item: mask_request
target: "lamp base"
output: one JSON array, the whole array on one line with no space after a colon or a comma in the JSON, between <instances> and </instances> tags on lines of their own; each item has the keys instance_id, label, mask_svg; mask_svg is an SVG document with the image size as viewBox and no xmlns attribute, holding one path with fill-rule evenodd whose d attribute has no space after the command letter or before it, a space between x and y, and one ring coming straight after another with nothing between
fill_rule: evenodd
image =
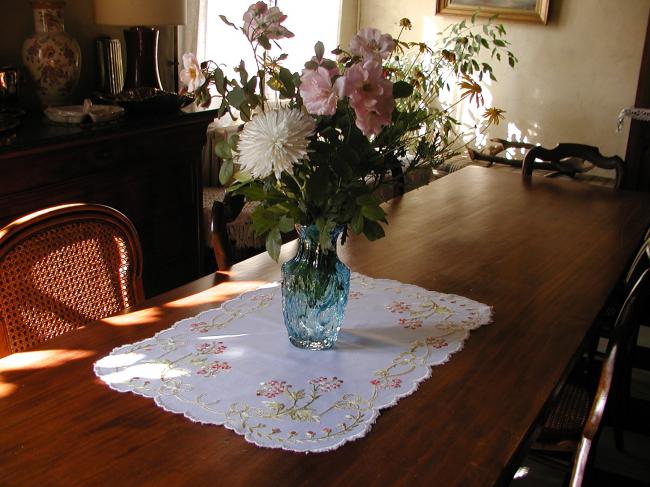
<instances>
[{"instance_id":1,"label":"lamp base","mask_svg":"<svg viewBox=\"0 0 650 487\"><path fill-rule=\"evenodd\" d=\"M158 48L159 29L151 27L143 27L139 26L124 30L124 34L127 58L127 64L124 85L124 90L143 87L152 87L162 90L158 68L157 52Z\"/></svg>"}]
</instances>

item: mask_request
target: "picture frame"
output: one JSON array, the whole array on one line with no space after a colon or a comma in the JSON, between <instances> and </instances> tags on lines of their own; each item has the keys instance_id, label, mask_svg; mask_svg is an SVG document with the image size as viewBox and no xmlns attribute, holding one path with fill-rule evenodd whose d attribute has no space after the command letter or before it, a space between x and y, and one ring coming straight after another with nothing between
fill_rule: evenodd
<instances>
[{"instance_id":1,"label":"picture frame","mask_svg":"<svg viewBox=\"0 0 650 487\"><path fill-rule=\"evenodd\" d=\"M541 23L546 24L548 18L549 0L436 0L436 14L447 14L471 16L478 11L478 16L487 17L497 14L499 20L515 20Z\"/></svg>"}]
</instances>

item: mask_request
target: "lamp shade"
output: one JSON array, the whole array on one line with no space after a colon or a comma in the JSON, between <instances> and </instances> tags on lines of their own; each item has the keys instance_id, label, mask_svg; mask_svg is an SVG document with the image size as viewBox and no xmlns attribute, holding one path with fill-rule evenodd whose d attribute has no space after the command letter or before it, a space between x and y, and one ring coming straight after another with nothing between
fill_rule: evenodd
<instances>
[{"instance_id":1,"label":"lamp shade","mask_svg":"<svg viewBox=\"0 0 650 487\"><path fill-rule=\"evenodd\" d=\"M174 25L182 25L186 23L186 0L94 0L95 10L95 19L97 24L121 26L151 26Z\"/></svg>"}]
</instances>

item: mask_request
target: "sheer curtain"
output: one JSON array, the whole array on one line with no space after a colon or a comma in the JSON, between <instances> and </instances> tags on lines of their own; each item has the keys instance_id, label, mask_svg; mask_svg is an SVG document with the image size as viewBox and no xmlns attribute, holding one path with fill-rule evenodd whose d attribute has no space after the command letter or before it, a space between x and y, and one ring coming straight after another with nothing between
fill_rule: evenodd
<instances>
[{"instance_id":1,"label":"sheer curtain","mask_svg":"<svg viewBox=\"0 0 650 487\"><path fill-rule=\"evenodd\" d=\"M255 72L255 64L250 46L243 34L222 22L218 15L224 15L233 23L239 27L242 23L242 16L253 0L232 0L228 1L202 0L188 0L188 24L184 27L180 44L181 53L188 52L195 52L199 61L210 59L227 68L226 72L232 76L232 68L238 65L240 60L244 60L249 73ZM277 0L277 5L288 17L283 25L295 34L295 38L279 40L282 51L274 47L274 56L284 51L289 56L282 64L292 72L301 71L305 62L313 56L313 46L319 40L323 42L327 53L336 48L341 37L341 24L342 0L327 0L317 3L301 0Z\"/></svg>"}]
</instances>

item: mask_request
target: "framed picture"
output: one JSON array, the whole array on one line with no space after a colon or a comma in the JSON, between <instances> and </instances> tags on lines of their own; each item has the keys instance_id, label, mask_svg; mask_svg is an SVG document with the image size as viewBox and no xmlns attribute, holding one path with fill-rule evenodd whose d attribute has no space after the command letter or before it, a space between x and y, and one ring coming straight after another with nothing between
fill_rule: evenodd
<instances>
[{"instance_id":1,"label":"framed picture","mask_svg":"<svg viewBox=\"0 0 650 487\"><path fill-rule=\"evenodd\" d=\"M499 19L517 20L546 23L548 14L548 8L550 0L436 0L436 13L466 15L471 15L479 9L479 16L491 16L497 14Z\"/></svg>"}]
</instances>

